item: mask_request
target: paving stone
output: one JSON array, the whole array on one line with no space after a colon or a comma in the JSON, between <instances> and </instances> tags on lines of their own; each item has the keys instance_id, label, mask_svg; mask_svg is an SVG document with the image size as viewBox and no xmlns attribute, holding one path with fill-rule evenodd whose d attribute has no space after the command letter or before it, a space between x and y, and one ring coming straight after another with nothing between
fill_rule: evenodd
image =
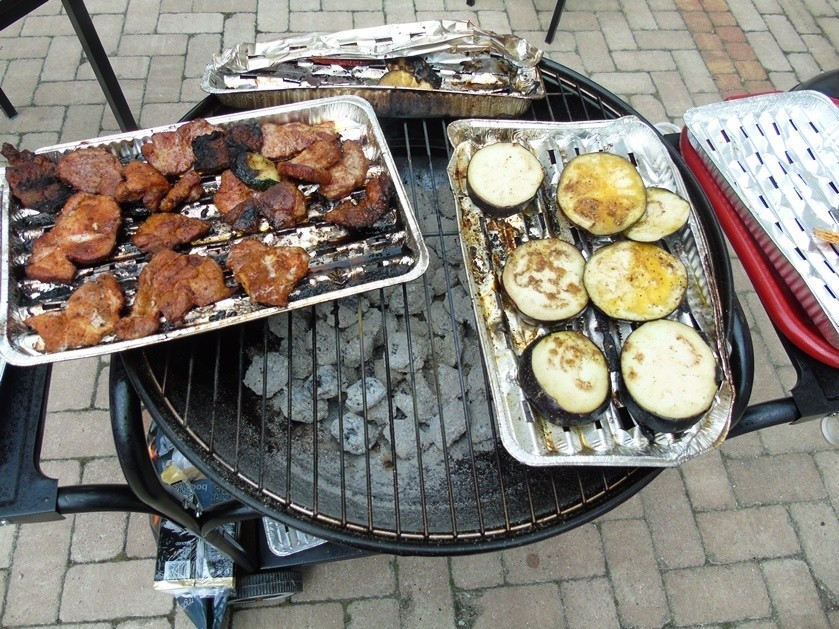
<instances>
[{"instance_id":1,"label":"paving stone","mask_svg":"<svg viewBox=\"0 0 839 629\"><path fill-rule=\"evenodd\" d=\"M449 558L453 584L457 588L471 589L498 586L504 584L504 574L500 553L482 553L472 555L458 556Z\"/></svg>"},{"instance_id":2,"label":"paving stone","mask_svg":"<svg viewBox=\"0 0 839 629\"><path fill-rule=\"evenodd\" d=\"M617 610L615 606L614 596L609 580L604 578L587 580L578 580L562 582L560 587L565 613L566 622L569 629L588 629L592 627L619 626Z\"/></svg>"},{"instance_id":3,"label":"paving stone","mask_svg":"<svg viewBox=\"0 0 839 629\"><path fill-rule=\"evenodd\" d=\"M549 627L559 629L565 627L559 589L555 584L535 585L487 589L482 592L462 597L474 614L473 629L494 629L498 627Z\"/></svg>"},{"instance_id":4,"label":"paving stone","mask_svg":"<svg viewBox=\"0 0 839 629\"><path fill-rule=\"evenodd\" d=\"M705 511L731 508L736 506L736 500L728 478L720 450L715 449L705 453L700 456L690 460L681 466L682 475L688 494L690 502L694 510Z\"/></svg>"},{"instance_id":5,"label":"paving stone","mask_svg":"<svg viewBox=\"0 0 839 629\"><path fill-rule=\"evenodd\" d=\"M728 439L720 446L720 450L724 457L724 461L728 459L750 459L766 453L759 435L755 431L754 432Z\"/></svg>"},{"instance_id":6,"label":"paving stone","mask_svg":"<svg viewBox=\"0 0 839 629\"><path fill-rule=\"evenodd\" d=\"M624 72L610 72L606 73L591 74L591 79L607 88L611 92L624 98L637 94L653 94L655 91L655 87L650 76L646 73L636 72L632 73Z\"/></svg>"},{"instance_id":7,"label":"paving stone","mask_svg":"<svg viewBox=\"0 0 839 629\"><path fill-rule=\"evenodd\" d=\"M600 516L596 522L600 522L625 519L637 519L643 517L643 505L641 501L640 495L636 495L612 510Z\"/></svg>"},{"instance_id":8,"label":"paving stone","mask_svg":"<svg viewBox=\"0 0 839 629\"><path fill-rule=\"evenodd\" d=\"M347 605L347 614L349 618L345 625L345 629L363 629L369 627L376 627L376 629L400 629L399 614L399 601L392 598L386 599L369 599L354 601Z\"/></svg>"},{"instance_id":9,"label":"paving stone","mask_svg":"<svg viewBox=\"0 0 839 629\"><path fill-rule=\"evenodd\" d=\"M221 32L224 25L224 16L220 13L201 13L191 12L180 14L161 14L158 20L157 29L158 33L206 33Z\"/></svg>"},{"instance_id":10,"label":"paving stone","mask_svg":"<svg viewBox=\"0 0 839 629\"><path fill-rule=\"evenodd\" d=\"M16 59L9 62L6 74L7 79L4 83L4 90L7 96L18 110L35 103L35 95L39 88L38 79L44 61L40 59ZM7 80L13 77L15 80Z\"/></svg>"},{"instance_id":11,"label":"paving stone","mask_svg":"<svg viewBox=\"0 0 839 629\"><path fill-rule=\"evenodd\" d=\"M785 508L781 506L770 506L728 511L723 511L697 514L696 518L710 561L717 563L731 563L748 560L788 556L800 552L800 546Z\"/></svg>"},{"instance_id":12,"label":"paving stone","mask_svg":"<svg viewBox=\"0 0 839 629\"><path fill-rule=\"evenodd\" d=\"M340 603L331 602L327 603L300 605L296 604L277 607L267 607L251 609L237 609L231 615L231 629L268 629L278 627L291 627L303 629L324 629L344 627L344 612Z\"/></svg>"},{"instance_id":13,"label":"paving stone","mask_svg":"<svg viewBox=\"0 0 839 629\"><path fill-rule=\"evenodd\" d=\"M667 601L656 561L649 530L643 520L621 520L623 521L604 522L601 527L606 557L619 615L623 625L640 626L661 626L669 620Z\"/></svg>"},{"instance_id":14,"label":"paving stone","mask_svg":"<svg viewBox=\"0 0 839 629\"><path fill-rule=\"evenodd\" d=\"M157 56L152 58L150 65L148 82L145 94L145 102L170 102L174 98L179 101L184 69L184 60L182 56L169 55L167 56Z\"/></svg>"},{"instance_id":15,"label":"paving stone","mask_svg":"<svg viewBox=\"0 0 839 629\"><path fill-rule=\"evenodd\" d=\"M758 565L753 562L723 566L708 566L664 572L663 577L675 625L683 625L734 622L768 616L771 611L770 600Z\"/></svg>"},{"instance_id":16,"label":"paving stone","mask_svg":"<svg viewBox=\"0 0 839 629\"><path fill-rule=\"evenodd\" d=\"M677 470L665 470L640 494L655 549L655 556L668 568L675 568L702 565L705 561L705 554L684 485Z\"/></svg>"},{"instance_id":17,"label":"paving stone","mask_svg":"<svg viewBox=\"0 0 839 629\"><path fill-rule=\"evenodd\" d=\"M61 601L60 616L61 622L114 619L129 617L158 616L169 614L173 605L173 598L167 594L157 592L153 588L154 560L145 559L115 562L73 565L67 571Z\"/></svg>"},{"instance_id":18,"label":"paving stone","mask_svg":"<svg viewBox=\"0 0 839 629\"><path fill-rule=\"evenodd\" d=\"M793 425L786 424L763 429L758 432L767 452L771 454L781 454L797 452L817 452L823 450L828 450L833 447L824 438L821 432L820 419L808 421Z\"/></svg>"},{"instance_id":19,"label":"paving stone","mask_svg":"<svg viewBox=\"0 0 839 629\"><path fill-rule=\"evenodd\" d=\"M10 567L18 529L18 525L10 524L0 525L0 569L4 569ZM0 617L2 617L1 612Z\"/></svg>"},{"instance_id":20,"label":"paving stone","mask_svg":"<svg viewBox=\"0 0 839 629\"><path fill-rule=\"evenodd\" d=\"M175 51L186 50L188 41L188 33L178 33L156 34L149 34L125 35L121 38L118 52L119 56L146 56L152 58L159 56L172 55Z\"/></svg>"},{"instance_id":21,"label":"paving stone","mask_svg":"<svg viewBox=\"0 0 839 629\"><path fill-rule=\"evenodd\" d=\"M797 559L782 559L762 562L762 569L772 602L778 615L779 625L789 627L829 627L827 620L821 609L821 603L817 587L813 580L806 563Z\"/></svg>"},{"instance_id":22,"label":"paving stone","mask_svg":"<svg viewBox=\"0 0 839 629\"><path fill-rule=\"evenodd\" d=\"M445 558L399 557L397 561L398 571L398 585L401 603L401 621L403 626L441 626L451 626L454 620L454 603L449 584L448 562Z\"/></svg>"},{"instance_id":23,"label":"paving stone","mask_svg":"<svg viewBox=\"0 0 839 629\"><path fill-rule=\"evenodd\" d=\"M606 42L610 51L637 51L638 47L633 30L629 25L627 21L627 17L620 11L597 12L597 19Z\"/></svg>"},{"instance_id":24,"label":"paving stone","mask_svg":"<svg viewBox=\"0 0 839 629\"><path fill-rule=\"evenodd\" d=\"M826 503L813 503L791 504L789 510L796 527L799 539L814 575L819 582L830 591L834 598L839 598L839 522L834 511Z\"/></svg>"},{"instance_id":25,"label":"paving stone","mask_svg":"<svg viewBox=\"0 0 839 629\"><path fill-rule=\"evenodd\" d=\"M95 456L115 456L115 449L111 432L109 412L104 410L52 412L47 414L42 449L42 457L46 459L62 459Z\"/></svg>"},{"instance_id":26,"label":"paving stone","mask_svg":"<svg viewBox=\"0 0 839 629\"><path fill-rule=\"evenodd\" d=\"M159 618L141 619L134 619L119 623L116 626L117 629L170 629L172 624L167 617L157 617Z\"/></svg>"},{"instance_id":27,"label":"paving stone","mask_svg":"<svg viewBox=\"0 0 839 629\"><path fill-rule=\"evenodd\" d=\"M563 579L592 577L605 575L605 561L599 534L594 524L587 524L551 539L502 552L502 561L506 571L507 582L516 584L533 583Z\"/></svg>"},{"instance_id":28,"label":"paving stone","mask_svg":"<svg viewBox=\"0 0 839 629\"><path fill-rule=\"evenodd\" d=\"M121 554L125 545L125 537L127 514L121 513L85 513L76 515L76 522L73 533L70 558L73 562L84 563L114 559Z\"/></svg>"},{"instance_id":29,"label":"paving stone","mask_svg":"<svg viewBox=\"0 0 839 629\"><path fill-rule=\"evenodd\" d=\"M224 39L223 48L232 47L240 43L247 42L253 42L255 39L255 19L253 15L242 13L238 13L225 18L223 27ZM206 58L204 66L211 59Z\"/></svg>"},{"instance_id":30,"label":"paving stone","mask_svg":"<svg viewBox=\"0 0 839 629\"><path fill-rule=\"evenodd\" d=\"M342 561L338 569L334 563L318 564L305 567L303 571L303 578L306 586L302 593L295 595L295 601L306 602L320 600L333 600L337 598L370 597L390 596L395 592L396 578L393 558L388 555L373 555L371 556ZM347 577L353 575L352 579Z\"/></svg>"},{"instance_id":31,"label":"paving stone","mask_svg":"<svg viewBox=\"0 0 839 629\"><path fill-rule=\"evenodd\" d=\"M615 66L608 52L608 48L603 34L599 31L593 32L579 32L575 34L578 49L587 51L589 53L600 50L601 54L593 54L587 55L585 62L587 70L592 73L598 72L611 73L615 71Z\"/></svg>"},{"instance_id":32,"label":"paving stone","mask_svg":"<svg viewBox=\"0 0 839 629\"><path fill-rule=\"evenodd\" d=\"M126 533L124 552L128 558L155 558L157 553L157 545L151 530L149 518L148 514L132 513L129 517Z\"/></svg>"},{"instance_id":33,"label":"paving stone","mask_svg":"<svg viewBox=\"0 0 839 629\"><path fill-rule=\"evenodd\" d=\"M839 511L839 449L835 448L829 451L815 454L815 460L824 481L826 489L832 500L835 508Z\"/></svg>"},{"instance_id":34,"label":"paving stone","mask_svg":"<svg viewBox=\"0 0 839 629\"><path fill-rule=\"evenodd\" d=\"M59 411L89 408L92 402L95 385L99 369L98 358L86 358L56 363L53 367L49 394L48 411Z\"/></svg>"},{"instance_id":35,"label":"paving stone","mask_svg":"<svg viewBox=\"0 0 839 629\"><path fill-rule=\"evenodd\" d=\"M821 499L826 496L826 492L812 457L807 454L787 454L761 457L750 459L731 459L726 462L727 469L738 503L744 506L750 506L762 504L775 504L791 501L804 501Z\"/></svg>"}]
</instances>

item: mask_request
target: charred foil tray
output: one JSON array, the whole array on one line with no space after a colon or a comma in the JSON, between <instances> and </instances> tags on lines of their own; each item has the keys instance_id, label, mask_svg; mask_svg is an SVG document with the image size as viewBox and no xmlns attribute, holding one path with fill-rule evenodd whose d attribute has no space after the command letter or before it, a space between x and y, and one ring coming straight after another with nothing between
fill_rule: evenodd
<instances>
[{"instance_id":1,"label":"charred foil tray","mask_svg":"<svg viewBox=\"0 0 839 629\"><path fill-rule=\"evenodd\" d=\"M819 238L815 229L839 235L839 109L828 97L814 91L794 91L788 93L757 96L690 109L684 116L689 140L731 204L826 340L839 349L839 246Z\"/></svg>"},{"instance_id":2,"label":"charred foil tray","mask_svg":"<svg viewBox=\"0 0 839 629\"><path fill-rule=\"evenodd\" d=\"M227 299L209 306L192 309L177 328L164 322L159 333L136 340L119 341L107 336L99 345L55 353L44 353L39 336L31 332L23 322L28 316L64 307L72 291L86 279L106 271L113 273L125 293L127 306L133 302L137 279L149 258L129 241L148 211L123 207L122 231L111 259L94 267L80 268L72 285L44 283L25 278L24 270L32 242L53 225L51 217L22 207L11 196L4 169L0 169L0 205L2 212L2 268L0 274L3 290L0 299L0 355L11 363L23 366L98 355L139 347L224 327L414 279L422 275L428 266L428 253L413 210L372 107L362 99L350 96L266 109L260 111L206 118L219 126L239 121L304 122L312 124L331 121L343 139L359 140L372 163L371 173L386 172L393 181L395 192L391 210L371 230L355 232L323 222L322 215L332 206L313 195L315 186L300 184L310 206L308 221L288 230L272 231L266 224L257 236L268 245L296 245L305 248L310 256L310 271L290 295L288 308L266 307L253 303L240 287ZM222 266L231 245L245 236L223 223L211 199L219 184L219 176L205 176L202 181L205 193L201 199L180 209L180 213L210 221L213 227L205 237L178 251L213 257ZM124 163L142 157L140 148L155 132L173 130L178 124L43 148L37 152L54 158L83 146L102 146L115 153ZM225 269L225 279L229 286L237 285L231 273Z\"/></svg>"},{"instance_id":3,"label":"charred foil tray","mask_svg":"<svg viewBox=\"0 0 839 629\"><path fill-rule=\"evenodd\" d=\"M476 28L470 22L449 20L390 25L330 33L319 33L262 43L242 43L215 56L207 66L202 81L202 90L217 96L224 105L241 108L264 107L341 94L358 95L368 100L379 115L398 117L452 116L511 117L526 112L533 100L545 97L545 89L538 66L542 53L524 40L509 34L502 35ZM425 89L401 83L397 86L380 84L383 76L398 66L426 84Z\"/></svg>"},{"instance_id":4,"label":"charred foil tray","mask_svg":"<svg viewBox=\"0 0 839 629\"><path fill-rule=\"evenodd\" d=\"M614 241L614 237L595 237L571 225L556 206L556 189L562 166L577 154L604 151L622 155L635 163L646 185L667 188L690 200L682 178L657 134L637 118L629 116L615 120L583 123L528 123L479 120L456 121L447 128L454 151L448 169L458 215L463 253L502 444L515 459L532 466L569 465L673 466L721 444L728 432L733 406L733 380L727 355L718 290L707 257L707 242L697 216L692 211L687 226L658 243L680 258L687 268L689 283L685 300L671 317L696 328L708 341L717 359L720 384L712 407L693 427L681 434L653 433L636 425L619 399L619 351L634 325L605 317L590 305L572 321L550 327L527 324L499 288L501 273L509 253L523 241L557 236L575 244L586 259L597 249ZM532 339L558 329L574 329L586 335L600 347L610 364L612 393L608 408L591 424L565 429L542 418L527 402L517 382L518 357ZM491 219L472 203L466 189L466 171L471 156L479 147L499 141L516 141L528 147L539 159L547 175L535 199L524 211L504 219Z\"/></svg>"}]
</instances>

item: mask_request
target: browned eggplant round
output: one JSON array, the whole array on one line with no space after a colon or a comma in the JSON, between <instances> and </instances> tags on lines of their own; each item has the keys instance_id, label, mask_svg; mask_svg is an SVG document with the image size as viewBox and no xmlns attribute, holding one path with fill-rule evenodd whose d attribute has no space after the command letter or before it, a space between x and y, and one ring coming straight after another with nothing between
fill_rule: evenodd
<instances>
[{"instance_id":1,"label":"browned eggplant round","mask_svg":"<svg viewBox=\"0 0 839 629\"><path fill-rule=\"evenodd\" d=\"M501 218L509 216L524 209L535 197L544 178L545 174L540 162L529 150L520 144L511 142L499 142L482 147L472 155L467 168L467 190L471 199L490 216Z\"/></svg>"},{"instance_id":2,"label":"browned eggplant round","mask_svg":"<svg viewBox=\"0 0 839 629\"><path fill-rule=\"evenodd\" d=\"M659 432L676 433L685 431L697 422L711 406L718 388L716 360L711 349L696 330L680 322L663 319L643 324L631 333L625 342L620 357L621 375L623 383L623 401L633 418L640 424Z\"/></svg>"},{"instance_id":3,"label":"browned eggplant round","mask_svg":"<svg viewBox=\"0 0 839 629\"><path fill-rule=\"evenodd\" d=\"M520 357L518 373L519 384L525 396L539 413L546 419L562 426L577 426L592 422L606 408L610 394L610 377L608 364L601 350L588 338L576 331L560 331L546 335L529 344Z\"/></svg>"},{"instance_id":4,"label":"browned eggplant round","mask_svg":"<svg viewBox=\"0 0 839 629\"><path fill-rule=\"evenodd\" d=\"M689 202L679 195L667 189L650 186L647 190L647 203L645 212L640 219L624 231L624 235L633 240L641 242L654 242L674 233L683 227L689 218L690 208Z\"/></svg>"},{"instance_id":5,"label":"browned eggplant round","mask_svg":"<svg viewBox=\"0 0 839 629\"><path fill-rule=\"evenodd\" d=\"M579 314L588 304L588 296L582 280L586 260L574 245L557 238L528 241L514 249L506 261L501 277L504 290L522 315L531 322L554 322L566 320Z\"/></svg>"}]
</instances>

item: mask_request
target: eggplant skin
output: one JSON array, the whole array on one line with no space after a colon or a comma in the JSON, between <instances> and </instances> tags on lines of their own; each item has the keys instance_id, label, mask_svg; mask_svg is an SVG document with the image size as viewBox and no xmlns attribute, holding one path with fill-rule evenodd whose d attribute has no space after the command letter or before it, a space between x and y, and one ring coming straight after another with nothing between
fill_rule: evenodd
<instances>
[{"instance_id":1,"label":"eggplant skin","mask_svg":"<svg viewBox=\"0 0 839 629\"><path fill-rule=\"evenodd\" d=\"M642 178L633 164L625 158L611 153L585 153L572 158L563 168L557 187L557 205L572 223L594 235L601 236L616 234L623 231L639 220L646 210L646 188Z\"/></svg>"},{"instance_id":2,"label":"eggplant skin","mask_svg":"<svg viewBox=\"0 0 839 629\"><path fill-rule=\"evenodd\" d=\"M581 313L588 303L588 295L583 283L585 259L575 246L558 238L549 238L528 241L517 247L508 257L501 276L502 286L519 311L528 321L543 322L555 322L569 319Z\"/></svg>"},{"instance_id":3,"label":"eggplant skin","mask_svg":"<svg viewBox=\"0 0 839 629\"><path fill-rule=\"evenodd\" d=\"M717 366L712 350L696 330L680 322L664 319L645 323L634 330L625 341L620 358L623 400L633 418L640 424L661 432L675 433L684 431L697 422L712 405L718 388Z\"/></svg>"},{"instance_id":4,"label":"eggplant skin","mask_svg":"<svg viewBox=\"0 0 839 629\"><path fill-rule=\"evenodd\" d=\"M500 142L482 147L472 155L467 168L467 192L475 204L491 216L498 218L508 217L524 209L534 199L545 177L544 169L538 159L526 148L520 144L509 142Z\"/></svg>"},{"instance_id":5,"label":"eggplant skin","mask_svg":"<svg viewBox=\"0 0 839 629\"><path fill-rule=\"evenodd\" d=\"M518 381L524 395L533 406L545 419L562 426L576 426L592 423L606 407L610 398L610 374L608 364L601 350L588 338L576 331L560 331L538 338L526 347L519 360Z\"/></svg>"}]
</instances>

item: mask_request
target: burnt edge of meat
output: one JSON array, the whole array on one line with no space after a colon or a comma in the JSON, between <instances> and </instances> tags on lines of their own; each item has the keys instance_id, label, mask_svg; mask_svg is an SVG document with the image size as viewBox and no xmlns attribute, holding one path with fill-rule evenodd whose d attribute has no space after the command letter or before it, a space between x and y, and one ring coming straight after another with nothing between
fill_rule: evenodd
<instances>
[{"instance_id":1,"label":"burnt edge of meat","mask_svg":"<svg viewBox=\"0 0 839 629\"><path fill-rule=\"evenodd\" d=\"M192 141L192 149L195 156L194 170L205 173L214 174L222 171L228 167L231 161L231 153L226 134L220 130L208 134L195 137Z\"/></svg>"},{"instance_id":2,"label":"burnt edge of meat","mask_svg":"<svg viewBox=\"0 0 839 629\"><path fill-rule=\"evenodd\" d=\"M58 178L56 165L46 157L35 154L27 150L19 151L9 143L4 143L0 152L7 160L9 164L6 170L6 178L12 193L23 206L43 213L56 214L75 191Z\"/></svg>"}]
</instances>

